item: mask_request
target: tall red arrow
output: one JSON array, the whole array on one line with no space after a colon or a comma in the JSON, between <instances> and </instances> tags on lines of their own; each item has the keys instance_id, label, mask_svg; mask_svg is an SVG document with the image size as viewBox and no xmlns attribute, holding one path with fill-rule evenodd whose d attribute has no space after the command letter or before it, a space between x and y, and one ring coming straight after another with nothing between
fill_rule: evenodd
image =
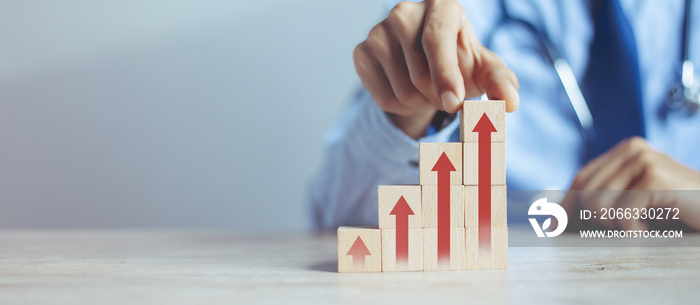
<instances>
[{"instance_id":1,"label":"tall red arrow","mask_svg":"<svg viewBox=\"0 0 700 305\"><path fill-rule=\"evenodd\" d=\"M396 215L396 262L407 263L408 261L408 245L409 241L408 236L409 231L408 218L409 215L414 215L414 213L403 196L401 196L389 215Z\"/></svg>"},{"instance_id":2,"label":"tall red arrow","mask_svg":"<svg viewBox=\"0 0 700 305\"><path fill-rule=\"evenodd\" d=\"M479 250L490 250L491 244L491 133L497 131L486 114L484 113L473 130L473 132L478 132L478 208L479 246Z\"/></svg>"},{"instance_id":3,"label":"tall red arrow","mask_svg":"<svg viewBox=\"0 0 700 305\"><path fill-rule=\"evenodd\" d=\"M353 256L353 264L357 267L364 266L365 262L365 256L372 255L368 249L365 244L362 240L360 236L358 236L346 255L349 255Z\"/></svg>"},{"instance_id":4,"label":"tall red arrow","mask_svg":"<svg viewBox=\"0 0 700 305\"><path fill-rule=\"evenodd\" d=\"M437 254L439 262L445 262L449 263L450 255L450 172L457 171L445 153L443 152L432 169L432 171L437 171L437 187L438 191L437 206L437 233L438 237L437 242Z\"/></svg>"}]
</instances>

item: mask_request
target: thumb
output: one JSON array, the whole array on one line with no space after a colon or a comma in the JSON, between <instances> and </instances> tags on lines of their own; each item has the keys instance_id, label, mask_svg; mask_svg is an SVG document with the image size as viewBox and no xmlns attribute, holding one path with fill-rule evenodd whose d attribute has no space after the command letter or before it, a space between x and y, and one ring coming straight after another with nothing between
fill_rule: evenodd
<instances>
[{"instance_id":1,"label":"thumb","mask_svg":"<svg viewBox=\"0 0 700 305\"><path fill-rule=\"evenodd\" d=\"M494 53L482 46L479 47L480 55L480 60L477 64L475 76L475 81L481 92L485 92L490 100L505 100L506 104L506 112L512 112L518 109L519 103L519 93L518 95L519 83L515 74L512 70L508 69L504 62Z\"/></svg>"}]
</instances>

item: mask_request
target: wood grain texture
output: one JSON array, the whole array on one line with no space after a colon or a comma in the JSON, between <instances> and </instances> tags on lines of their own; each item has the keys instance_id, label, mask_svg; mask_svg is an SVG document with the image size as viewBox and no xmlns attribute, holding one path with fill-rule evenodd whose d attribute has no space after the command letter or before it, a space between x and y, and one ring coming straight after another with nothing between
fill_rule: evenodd
<instances>
[{"instance_id":1,"label":"wood grain texture","mask_svg":"<svg viewBox=\"0 0 700 305\"><path fill-rule=\"evenodd\" d=\"M696 304L700 297L697 285L700 280L700 252L697 247L615 247L620 240L602 240L602 247L511 247L508 252L508 270L496 270L452 272L423 272L337 273L337 241L335 232L324 234L310 234L302 232L241 232L229 230L194 229L150 229L8 230L0 230L1 255L0 276L4 288L0 294L0 304L55 304L78 305L99 303L108 305L193 304L287 304L292 300L305 304L433 304L437 303L456 304L561 304L594 302L599 299L611 304ZM522 227L510 226L508 239L517 240L533 234L532 228L528 224ZM683 243L700 244L700 233L684 232ZM573 244L581 237L566 233L550 240ZM548 289L545 297L542 293L543 286Z\"/></svg>"},{"instance_id":2,"label":"wood grain texture","mask_svg":"<svg viewBox=\"0 0 700 305\"><path fill-rule=\"evenodd\" d=\"M460 110L460 137L462 142L478 142L478 133L472 131L484 113L486 113L497 131L491 134L491 142L504 142L506 138L505 123L505 101L493 100L491 101L464 101L462 110Z\"/></svg>"},{"instance_id":3,"label":"wood grain texture","mask_svg":"<svg viewBox=\"0 0 700 305\"><path fill-rule=\"evenodd\" d=\"M423 253L424 249L423 236L423 230L420 228L409 229L409 255L407 264L396 261L396 229L382 229L382 272L403 271L419 271L423 270Z\"/></svg>"},{"instance_id":4,"label":"wood grain texture","mask_svg":"<svg viewBox=\"0 0 700 305\"><path fill-rule=\"evenodd\" d=\"M433 171L432 170L442 153L445 153L456 170L450 173L450 184L457 185L462 185L462 162L463 157L462 152L462 147L461 143L419 143L419 180L421 185L437 185L437 172Z\"/></svg>"},{"instance_id":5,"label":"wood grain texture","mask_svg":"<svg viewBox=\"0 0 700 305\"><path fill-rule=\"evenodd\" d=\"M396 229L396 216L390 214L390 213L402 195L415 215L408 215L409 228L420 228L422 223L421 192L421 185L380 185L378 188L378 224L380 229Z\"/></svg>"},{"instance_id":6,"label":"wood grain texture","mask_svg":"<svg viewBox=\"0 0 700 305\"><path fill-rule=\"evenodd\" d=\"M507 227L507 187L504 185L493 185L491 188L491 227ZM464 186L464 195L465 227L470 228L478 228L478 214L479 210L478 199L478 186L472 185Z\"/></svg>"},{"instance_id":7,"label":"wood grain texture","mask_svg":"<svg viewBox=\"0 0 700 305\"><path fill-rule=\"evenodd\" d=\"M422 227L437 228L437 185L424 185L422 188ZM464 186L460 185L452 185L450 188L450 227L465 227L464 210Z\"/></svg>"},{"instance_id":8,"label":"wood grain texture","mask_svg":"<svg viewBox=\"0 0 700 305\"><path fill-rule=\"evenodd\" d=\"M381 272L381 253L382 249L381 232L377 227L356 227L340 226L337 231L338 257L338 272L342 273L353 272ZM347 254L359 236L370 254L363 258L363 263L359 264L354 261L355 257Z\"/></svg>"},{"instance_id":9,"label":"wood grain texture","mask_svg":"<svg viewBox=\"0 0 700 305\"><path fill-rule=\"evenodd\" d=\"M491 249L490 250L483 251L483 249L479 249L478 238L478 228L466 228L466 270L473 270L507 269L508 263L508 228L504 227L491 227Z\"/></svg>"},{"instance_id":10,"label":"wood grain texture","mask_svg":"<svg viewBox=\"0 0 700 305\"><path fill-rule=\"evenodd\" d=\"M463 160L464 172L463 179L464 185L478 185L479 158L478 149L478 143L463 143ZM506 183L506 151L504 142L491 142L491 185L502 185Z\"/></svg>"},{"instance_id":11,"label":"wood grain texture","mask_svg":"<svg viewBox=\"0 0 700 305\"><path fill-rule=\"evenodd\" d=\"M439 270L466 270L466 247L465 228L450 228L450 259L448 264L439 261L437 254L437 228L423 228L424 242L424 270L428 271Z\"/></svg>"}]
</instances>

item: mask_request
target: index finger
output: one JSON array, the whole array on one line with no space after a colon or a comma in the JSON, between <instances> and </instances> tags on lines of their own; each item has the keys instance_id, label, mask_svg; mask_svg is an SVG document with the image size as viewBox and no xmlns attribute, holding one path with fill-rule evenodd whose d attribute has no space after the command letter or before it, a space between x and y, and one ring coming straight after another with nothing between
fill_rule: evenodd
<instances>
[{"instance_id":1,"label":"index finger","mask_svg":"<svg viewBox=\"0 0 700 305\"><path fill-rule=\"evenodd\" d=\"M428 6L425 19L421 42L424 51L427 59L431 77L435 91L439 95L445 111L455 112L465 97L464 84L459 64L457 46L458 36L466 21L461 6L455 2L449 2L427 1Z\"/></svg>"}]
</instances>

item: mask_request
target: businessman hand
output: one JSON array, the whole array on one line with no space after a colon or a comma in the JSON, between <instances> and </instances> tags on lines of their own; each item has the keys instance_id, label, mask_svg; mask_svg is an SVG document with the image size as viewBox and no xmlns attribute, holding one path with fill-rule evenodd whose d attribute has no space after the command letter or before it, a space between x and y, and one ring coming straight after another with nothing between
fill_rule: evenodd
<instances>
[{"instance_id":1,"label":"businessman hand","mask_svg":"<svg viewBox=\"0 0 700 305\"><path fill-rule=\"evenodd\" d=\"M578 215L578 209L585 209L600 212L600 208L638 208L679 208L679 218L683 224L700 231L700 199L697 192L684 192L679 190L700 190L700 173L693 170L677 162L670 157L651 148L643 138L635 137L620 143L606 153L591 161L580 170L570 188L573 192L569 192L562 203L569 215ZM598 217L590 222L611 229L646 229L650 224L649 220L623 218L614 220L602 220ZM607 192L603 190L646 190L644 191L618 192ZM655 222L662 225L670 223L670 221ZM585 190L578 193L574 190ZM574 216L570 220L578 218ZM600 192L590 190L601 190Z\"/></svg>"},{"instance_id":2,"label":"businessman hand","mask_svg":"<svg viewBox=\"0 0 700 305\"><path fill-rule=\"evenodd\" d=\"M422 136L435 113L439 110L455 113L465 98L471 98L486 93L490 99L506 99L506 111L511 112L517 109L519 103L517 78L498 56L485 48L477 39L459 2L454 0L430 0L422 2L401 2L392 9L387 18L372 28L366 40L356 47L354 53L355 66L362 83L382 109L390 114L395 124L410 136L417 138Z\"/></svg>"}]
</instances>

